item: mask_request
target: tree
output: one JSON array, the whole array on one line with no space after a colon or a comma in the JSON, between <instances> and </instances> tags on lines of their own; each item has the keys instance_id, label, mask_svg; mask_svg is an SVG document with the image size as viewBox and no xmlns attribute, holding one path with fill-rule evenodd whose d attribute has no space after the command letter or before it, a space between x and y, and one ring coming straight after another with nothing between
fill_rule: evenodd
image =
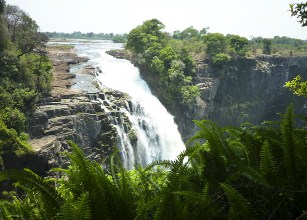
<instances>
[{"instance_id":1,"label":"tree","mask_svg":"<svg viewBox=\"0 0 307 220\"><path fill-rule=\"evenodd\" d=\"M8 44L8 33L7 28L2 15L4 12L5 6L5 2L4 0L0 0L0 56L2 56L2 53L7 46Z\"/></svg>"},{"instance_id":2,"label":"tree","mask_svg":"<svg viewBox=\"0 0 307 220\"><path fill-rule=\"evenodd\" d=\"M5 0L0 0L0 15L4 12L5 4Z\"/></svg>"},{"instance_id":3,"label":"tree","mask_svg":"<svg viewBox=\"0 0 307 220\"><path fill-rule=\"evenodd\" d=\"M206 28L202 28L199 32L201 36L203 36L207 34L209 29L209 27L204 27Z\"/></svg>"},{"instance_id":4,"label":"tree","mask_svg":"<svg viewBox=\"0 0 307 220\"><path fill-rule=\"evenodd\" d=\"M4 16L7 24L9 34L10 32L11 41L17 45L17 47L20 51L18 58L26 54L44 49L44 47L48 39L46 36L39 32L39 27L36 23L28 14L23 11L17 6L6 5L5 12Z\"/></svg>"},{"instance_id":5,"label":"tree","mask_svg":"<svg viewBox=\"0 0 307 220\"><path fill-rule=\"evenodd\" d=\"M193 38L198 38L199 36L199 31L196 29L192 27L194 26L191 26L187 28L180 33L180 39L192 38L195 37Z\"/></svg>"},{"instance_id":6,"label":"tree","mask_svg":"<svg viewBox=\"0 0 307 220\"><path fill-rule=\"evenodd\" d=\"M129 49L136 53L143 53L150 45L150 44L155 42L158 43L162 43L164 38L164 34L162 32L163 27L164 29L164 24L159 21L160 20L154 19L150 19L152 20L145 21L142 25L135 28L128 34L128 38L126 46L126 49Z\"/></svg>"},{"instance_id":7,"label":"tree","mask_svg":"<svg viewBox=\"0 0 307 220\"><path fill-rule=\"evenodd\" d=\"M292 16L296 16L299 20L299 22L303 27L306 26L307 26L307 2L303 3L304 2L300 3L290 4L290 8L291 14Z\"/></svg>"},{"instance_id":8,"label":"tree","mask_svg":"<svg viewBox=\"0 0 307 220\"><path fill-rule=\"evenodd\" d=\"M214 66L220 68L222 67L230 61L230 59L229 55L222 53L214 55L212 61Z\"/></svg>"},{"instance_id":9,"label":"tree","mask_svg":"<svg viewBox=\"0 0 307 220\"><path fill-rule=\"evenodd\" d=\"M272 46L272 41L269 39L266 38L262 40L263 48L263 53L266 54L271 54Z\"/></svg>"},{"instance_id":10,"label":"tree","mask_svg":"<svg viewBox=\"0 0 307 220\"><path fill-rule=\"evenodd\" d=\"M227 43L227 39L223 34L217 33L209 33L203 37L204 42L207 46L207 52L210 56L214 56L216 54L221 53L225 53L227 47L228 41Z\"/></svg>"},{"instance_id":11,"label":"tree","mask_svg":"<svg viewBox=\"0 0 307 220\"><path fill-rule=\"evenodd\" d=\"M248 45L248 39L244 37L240 37L239 35L231 35L228 40L229 40L229 42L230 48L234 49L234 50L237 55L245 55L243 50L246 45Z\"/></svg>"}]
</instances>

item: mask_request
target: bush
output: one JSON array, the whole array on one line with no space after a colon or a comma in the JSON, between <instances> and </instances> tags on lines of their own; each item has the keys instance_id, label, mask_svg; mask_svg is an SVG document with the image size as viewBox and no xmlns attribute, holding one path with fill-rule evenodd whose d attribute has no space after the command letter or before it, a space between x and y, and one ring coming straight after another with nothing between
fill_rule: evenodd
<instances>
[{"instance_id":1,"label":"bush","mask_svg":"<svg viewBox=\"0 0 307 220\"><path fill-rule=\"evenodd\" d=\"M213 57L212 61L214 66L220 68L222 67L230 61L230 56L226 54L222 53L218 54L217 54Z\"/></svg>"},{"instance_id":2,"label":"bush","mask_svg":"<svg viewBox=\"0 0 307 220\"><path fill-rule=\"evenodd\" d=\"M0 118L5 124L8 128L13 128L17 133L21 133L25 128L26 117L25 116L22 112L15 108L6 107L5 109L0 110Z\"/></svg>"}]
</instances>

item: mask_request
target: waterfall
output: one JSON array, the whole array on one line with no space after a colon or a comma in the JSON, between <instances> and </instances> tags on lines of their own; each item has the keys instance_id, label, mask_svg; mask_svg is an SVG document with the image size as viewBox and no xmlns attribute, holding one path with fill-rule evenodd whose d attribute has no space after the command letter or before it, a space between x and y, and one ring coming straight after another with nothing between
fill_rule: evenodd
<instances>
[{"instance_id":1,"label":"waterfall","mask_svg":"<svg viewBox=\"0 0 307 220\"><path fill-rule=\"evenodd\" d=\"M85 55L90 58L90 64L100 69L99 73L95 73L100 86L109 88L129 94L132 102L120 110L121 114L128 118L132 126L129 134L120 115L114 124L118 133L118 146L122 159L126 168L132 168L136 164L146 165L157 160L172 160L176 158L178 154L182 152L185 148L172 115L169 114L165 108L155 96L153 96L146 82L140 76L139 70L128 61L115 58L105 53L108 50L121 48L123 44L117 44L105 41L99 43L75 45L79 54ZM137 139L132 137L137 135Z\"/></svg>"}]
</instances>

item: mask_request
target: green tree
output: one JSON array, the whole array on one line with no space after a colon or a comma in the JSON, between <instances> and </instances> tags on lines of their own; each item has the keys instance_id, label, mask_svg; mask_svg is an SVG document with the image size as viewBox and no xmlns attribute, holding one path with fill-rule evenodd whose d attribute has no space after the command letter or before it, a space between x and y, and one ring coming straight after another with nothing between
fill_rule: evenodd
<instances>
[{"instance_id":1,"label":"green tree","mask_svg":"<svg viewBox=\"0 0 307 220\"><path fill-rule=\"evenodd\" d=\"M264 54L271 54L272 48L272 41L269 39L263 39L262 42L263 46L263 50L262 48Z\"/></svg>"},{"instance_id":2,"label":"green tree","mask_svg":"<svg viewBox=\"0 0 307 220\"><path fill-rule=\"evenodd\" d=\"M219 53L225 53L228 43L227 39L223 34L217 33L209 33L203 37L204 42L207 46L207 53L211 56L213 56Z\"/></svg>"},{"instance_id":3,"label":"green tree","mask_svg":"<svg viewBox=\"0 0 307 220\"><path fill-rule=\"evenodd\" d=\"M152 43L156 42L157 43L162 43L164 38L164 34L161 32L164 27L163 23L156 19L152 19L144 22L143 25L139 26L135 28L128 34L128 38L126 46L126 49L129 49L136 53L143 53L151 44Z\"/></svg>"},{"instance_id":4,"label":"green tree","mask_svg":"<svg viewBox=\"0 0 307 220\"><path fill-rule=\"evenodd\" d=\"M212 61L213 65L216 67L220 68L227 64L230 60L230 59L229 55L222 53L218 54L217 54L213 56Z\"/></svg>"},{"instance_id":5,"label":"green tree","mask_svg":"<svg viewBox=\"0 0 307 220\"><path fill-rule=\"evenodd\" d=\"M245 46L249 45L248 44L248 42L247 38L243 37L241 37L238 35L232 35L227 39L229 40L229 44L230 48L234 49L235 53L238 55L245 55L245 51L244 50Z\"/></svg>"},{"instance_id":6,"label":"green tree","mask_svg":"<svg viewBox=\"0 0 307 220\"><path fill-rule=\"evenodd\" d=\"M196 29L192 27L194 26L191 26L187 28L180 33L180 39L194 38L198 38L199 36L199 31Z\"/></svg>"},{"instance_id":7,"label":"green tree","mask_svg":"<svg viewBox=\"0 0 307 220\"><path fill-rule=\"evenodd\" d=\"M293 79L293 80L286 82L285 87L291 90L294 94L299 96L303 96L307 97L307 81L302 81L300 74Z\"/></svg>"},{"instance_id":8,"label":"green tree","mask_svg":"<svg viewBox=\"0 0 307 220\"><path fill-rule=\"evenodd\" d=\"M16 6L7 5L5 9L5 13L4 15L7 25L9 33L10 33L11 41L17 45L17 47L20 51L18 57L22 56L29 53L40 50L43 50L45 45L48 40L46 36L39 32L39 27L33 19L26 13Z\"/></svg>"}]
</instances>

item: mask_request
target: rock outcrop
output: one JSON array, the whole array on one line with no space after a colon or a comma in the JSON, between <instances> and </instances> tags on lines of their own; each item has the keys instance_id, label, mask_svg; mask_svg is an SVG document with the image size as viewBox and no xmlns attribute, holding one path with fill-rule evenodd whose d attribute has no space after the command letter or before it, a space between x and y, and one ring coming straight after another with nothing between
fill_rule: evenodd
<instances>
[{"instance_id":1,"label":"rock outcrop","mask_svg":"<svg viewBox=\"0 0 307 220\"><path fill-rule=\"evenodd\" d=\"M283 113L292 101L295 103L295 111L299 114L306 114L307 110L307 102L306 98L298 97L292 94L292 92L283 87L286 81L293 79L296 75L300 74L303 79L307 80L307 57L286 57L264 56L253 58L237 58L226 65L221 69L213 68L209 60L199 60L196 67L197 73L193 80L200 88L201 92L201 96L197 98L196 102L194 106L183 106L177 103L172 103L166 98L158 78L155 74L151 74L144 66L140 66L133 58L122 56L121 58L128 58L139 67L142 76L149 85L152 91L169 111L175 116L175 120L184 140L186 141L199 130L192 121L195 120L210 119L222 126L229 125L239 125L246 121L256 124L258 124L266 120L274 120L279 118L278 113Z\"/></svg>"},{"instance_id":2,"label":"rock outcrop","mask_svg":"<svg viewBox=\"0 0 307 220\"><path fill-rule=\"evenodd\" d=\"M130 133L131 124L126 116L122 114L121 108L129 108L129 101L130 97L125 93L105 88L103 91L94 87L93 83L97 84L94 77L95 73L100 73L100 69L86 65L87 58L81 58L76 56L73 51L65 52L57 50L55 51L50 48L49 54L54 66L53 72L54 78L51 96L47 97L38 105L36 110L29 120L29 126L30 142L33 147L37 157L42 158L45 164L43 169L54 167L64 167L68 165L68 159L63 153L71 150L66 140L71 140L82 148L89 159L101 162L110 155L117 143L118 134L115 125L120 124L125 127L127 133ZM74 73L70 73L70 67L77 64L81 64ZM83 84L78 86L78 80Z\"/></svg>"},{"instance_id":3,"label":"rock outcrop","mask_svg":"<svg viewBox=\"0 0 307 220\"><path fill-rule=\"evenodd\" d=\"M31 143L35 151L48 159L48 162L51 167L67 165L67 158L61 153L70 150L69 146L65 141L71 140L82 147L89 159L101 162L112 152L117 140L117 135L114 123L121 113L119 109L126 105L129 98L124 94L117 91L110 90L104 93L91 93L63 98L57 101L51 101L38 107L30 122L30 127Z\"/></svg>"}]
</instances>

